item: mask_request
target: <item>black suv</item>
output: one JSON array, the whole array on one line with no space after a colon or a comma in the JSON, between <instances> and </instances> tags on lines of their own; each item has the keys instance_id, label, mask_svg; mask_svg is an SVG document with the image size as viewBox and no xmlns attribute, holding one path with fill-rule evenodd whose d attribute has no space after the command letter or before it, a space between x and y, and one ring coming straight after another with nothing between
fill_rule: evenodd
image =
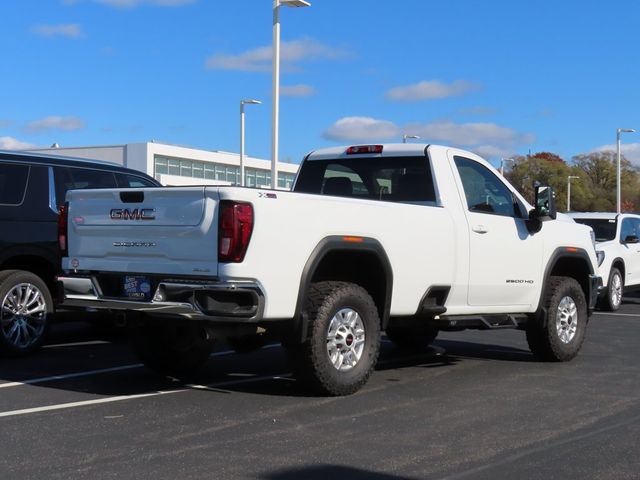
<instances>
[{"instance_id":1,"label":"black suv","mask_svg":"<svg viewBox=\"0 0 640 480\"><path fill-rule=\"evenodd\" d=\"M161 186L157 181L143 173L106 162L10 151L0 151L0 353L12 355L26 354L35 350L41 345L59 299L55 278L60 269L59 236L58 218L68 190L92 188L136 188Z\"/></svg>"}]
</instances>

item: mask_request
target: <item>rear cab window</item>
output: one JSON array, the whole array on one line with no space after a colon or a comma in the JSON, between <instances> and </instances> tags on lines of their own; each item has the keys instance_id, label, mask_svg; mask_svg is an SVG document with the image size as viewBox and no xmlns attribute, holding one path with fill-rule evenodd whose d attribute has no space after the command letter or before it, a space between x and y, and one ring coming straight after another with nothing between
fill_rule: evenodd
<instances>
[{"instance_id":1,"label":"rear cab window","mask_svg":"<svg viewBox=\"0 0 640 480\"><path fill-rule=\"evenodd\" d=\"M307 160L302 166L294 187L294 192L384 201L422 204L436 206L436 195L428 157L422 157L351 157L325 160Z\"/></svg>"},{"instance_id":2,"label":"rear cab window","mask_svg":"<svg viewBox=\"0 0 640 480\"><path fill-rule=\"evenodd\" d=\"M30 171L30 167L27 165L7 163L0 163L0 205L5 206L17 206L22 204L24 200Z\"/></svg>"}]
</instances>

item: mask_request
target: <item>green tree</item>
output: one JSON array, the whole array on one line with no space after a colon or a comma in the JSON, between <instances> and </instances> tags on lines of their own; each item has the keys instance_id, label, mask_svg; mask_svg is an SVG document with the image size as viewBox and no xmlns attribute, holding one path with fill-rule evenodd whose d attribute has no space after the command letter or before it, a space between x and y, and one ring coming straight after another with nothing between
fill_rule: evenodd
<instances>
[{"instance_id":1,"label":"green tree","mask_svg":"<svg viewBox=\"0 0 640 480\"><path fill-rule=\"evenodd\" d=\"M534 191L533 186L534 182L538 182L552 186L556 193L556 205L558 210L562 211L566 210L567 177L574 174L572 169L562 158L555 154L548 152L540 152L532 155L520 156L514 157L514 162L511 169L505 174L506 178L518 189L529 202L533 203ZM572 183L572 204L575 198L573 194L575 183Z\"/></svg>"},{"instance_id":2,"label":"green tree","mask_svg":"<svg viewBox=\"0 0 640 480\"><path fill-rule=\"evenodd\" d=\"M616 211L616 170L617 160L616 153L612 151L603 151L577 155L573 157L574 169L583 181L581 184L584 188L584 195L578 202L574 201L572 183L572 205L578 211ZM621 192L623 211L633 211L640 202L640 176L637 169L622 155L621 160Z\"/></svg>"}]
</instances>

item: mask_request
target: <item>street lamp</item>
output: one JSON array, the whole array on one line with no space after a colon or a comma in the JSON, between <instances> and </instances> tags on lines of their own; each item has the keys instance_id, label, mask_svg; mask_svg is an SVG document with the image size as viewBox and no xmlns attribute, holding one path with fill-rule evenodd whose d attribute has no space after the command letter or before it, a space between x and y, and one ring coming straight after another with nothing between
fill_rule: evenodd
<instances>
[{"instance_id":1,"label":"street lamp","mask_svg":"<svg viewBox=\"0 0 640 480\"><path fill-rule=\"evenodd\" d=\"M617 128L617 162L616 183L617 187L616 191L617 213L620 214L621 212L621 148L621 133L632 133L636 131L633 129Z\"/></svg>"},{"instance_id":2,"label":"street lamp","mask_svg":"<svg viewBox=\"0 0 640 480\"><path fill-rule=\"evenodd\" d=\"M307 7L312 4L304 0L274 0L273 5L273 37L272 82L272 141L271 164L271 188L276 189L277 183L278 145L279 125L279 86L280 52L280 5L291 7Z\"/></svg>"},{"instance_id":3,"label":"street lamp","mask_svg":"<svg viewBox=\"0 0 640 480\"><path fill-rule=\"evenodd\" d=\"M510 158L502 158L501 160L500 169L500 173L504 178L504 163L507 162L515 162L515 160Z\"/></svg>"},{"instance_id":4,"label":"street lamp","mask_svg":"<svg viewBox=\"0 0 640 480\"><path fill-rule=\"evenodd\" d=\"M416 135L411 135L403 134L403 143L407 143L407 139L420 139L420 136Z\"/></svg>"},{"instance_id":5,"label":"street lamp","mask_svg":"<svg viewBox=\"0 0 640 480\"><path fill-rule=\"evenodd\" d=\"M262 102L254 99L249 99L247 100L241 100L240 103L240 186L245 186L244 159L245 133L245 119L244 106L246 105L259 104Z\"/></svg>"},{"instance_id":6,"label":"street lamp","mask_svg":"<svg viewBox=\"0 0 640 480\"><path fill-rule=\"evenodd\" d=\"M579 176L569 175L567 178L568 182L567 189L567 212L570 212L570 207L571 183L571 179L577 179L581 178Z\"/></svg>"}]
</instances>

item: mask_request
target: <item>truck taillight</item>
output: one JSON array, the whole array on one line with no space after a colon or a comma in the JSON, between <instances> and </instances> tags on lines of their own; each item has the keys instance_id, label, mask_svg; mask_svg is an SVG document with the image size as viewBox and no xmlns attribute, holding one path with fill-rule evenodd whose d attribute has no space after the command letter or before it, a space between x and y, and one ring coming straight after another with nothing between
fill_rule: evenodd
<instances>
[{"instance_id":1,"label":"truck taillight","mask_svg":"<svg viewBox=\"0 0 640 480\"><path fill-rule=\"evenodd\" d=\"M218 258L219 262L233 262L237 263L242 262L248 247L252 232L254 219L253 209L252 204L225 200L220 202L219 221L218 248Z\"/></svg>"},{"instance_id":2,"label":"truck taillight","mask_svg":"<svg viewBox=\"0 0 640 480\"><path fill-rule=\"evenodd\" d=\"M58 222L58 244L61 255L64 257L68 255L68 240L67 242L68 234L68 202L64 205L59 207Z\"/></svg>"}]
</instances>

